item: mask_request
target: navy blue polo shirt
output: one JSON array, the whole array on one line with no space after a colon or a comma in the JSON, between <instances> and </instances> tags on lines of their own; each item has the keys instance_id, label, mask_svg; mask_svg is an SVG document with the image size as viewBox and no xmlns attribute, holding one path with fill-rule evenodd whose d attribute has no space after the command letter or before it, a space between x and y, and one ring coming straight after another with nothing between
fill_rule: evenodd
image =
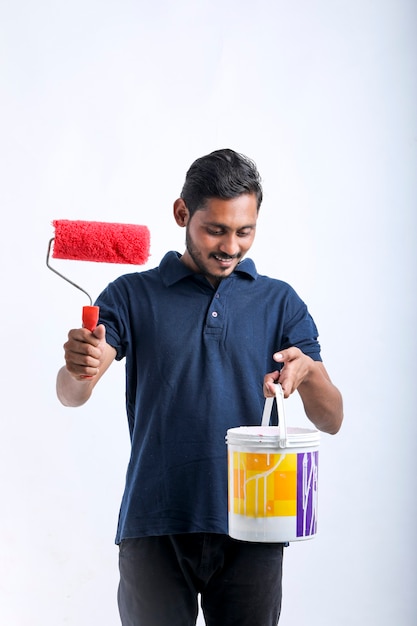
<instances>
[{"instance_id":1,"label":"navy blue polo shirt","mask_svg":"<svg viewBox=\"0 0 417 626\"><path fill-rule=\"evenodd\" d=\"M117 350L117 359L126 358L126 405L132 448L120 513L116 541L134 537L196 532L227 533L227 450L225 438L227 428L260 424L264 405L263 376L278 367L272 358L274 352L294 345L315 360L321 360L316 327L304 303L289 285L281 281L257 274L254 262L244 258L230 277L222 280L216 290L203 276L194 273L182 263L177 252L168 252L156 269L121 276L105 289L95 303L100 306L100 323L105 324L107 342Z\"/></svg>"}]
</instances>

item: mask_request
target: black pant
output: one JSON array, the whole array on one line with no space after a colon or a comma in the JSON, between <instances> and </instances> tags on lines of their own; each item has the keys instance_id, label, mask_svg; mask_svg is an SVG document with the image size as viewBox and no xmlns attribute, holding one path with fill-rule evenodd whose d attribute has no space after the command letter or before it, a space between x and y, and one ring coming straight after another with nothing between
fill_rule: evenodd
<instances>
[{"instance_id":1,"label":"black pant","mask_svg":"<svg viewBox=\"0 0 417 626\"><path fill-rule=\"evenodd\" d=\"M276 626L280 615L283 544L238 542L225 535L197 533L193 534L128 539L121 542L119 555L120 581L118 594L119 610L123 626L195 626L198 610L198 594L201 594L201 604L207 626Z\"/></svg>"}]
</instances>

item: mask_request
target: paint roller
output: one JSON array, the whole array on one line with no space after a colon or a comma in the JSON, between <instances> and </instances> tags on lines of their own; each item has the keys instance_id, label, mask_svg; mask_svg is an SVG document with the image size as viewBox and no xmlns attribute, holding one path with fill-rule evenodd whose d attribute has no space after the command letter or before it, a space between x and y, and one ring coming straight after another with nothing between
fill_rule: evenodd
<instances>
[{"instance_id":1,"label":"paint roller","mask_svg":"<svg viewBox=\"0 0 417 626\"><path fill-rule=\"evenodd\" d=\"M92 305L92 298L83 288L56 270L50 263L50 257L58 259L90 261L94 262L139 265L145 264L149 257L150 235L148 228L142 225L84 221L80 220L54 220L52 223L55 229L55 237L51 238L49 242L46 263L49 269L85 294L89 299L91 305L83 307L82 316L83 326L92 332L96 328L99 316L99 307Z\"/></svg>"}]
</instances>

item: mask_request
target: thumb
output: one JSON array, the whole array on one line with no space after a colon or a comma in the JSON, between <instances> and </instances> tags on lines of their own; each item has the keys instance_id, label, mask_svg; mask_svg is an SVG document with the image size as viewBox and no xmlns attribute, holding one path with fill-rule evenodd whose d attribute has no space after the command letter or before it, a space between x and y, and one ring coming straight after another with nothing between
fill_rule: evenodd
<instances>
[{"instance_id":1,"label":"thumb","mask_svg":"<svg viewBox=\"0 0 417 626\"><path fill-rule=\"evenodd\" d=\"M94 329L93 334L99 341L105 340L106 332L105 326L102 324L100 324Z\"/></svg>"}]
</instances>

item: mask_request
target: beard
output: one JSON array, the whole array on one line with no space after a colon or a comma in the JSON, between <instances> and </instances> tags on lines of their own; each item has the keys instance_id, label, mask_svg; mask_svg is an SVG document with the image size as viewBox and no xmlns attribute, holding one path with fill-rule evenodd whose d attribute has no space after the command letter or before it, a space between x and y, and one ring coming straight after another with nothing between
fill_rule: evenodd
<instances>
[{"instance_id":1,"label":"beard","mask_svg":"<svg viewBox=\"0 0 417 626\"><path fill-rule=\"evenodd\" d=\"M202 254L194 243L187 227L186 234L186 248L192 260L200 273L210 280L219 281L229 276L234 271L236 264L231 268L220 269L215 273L209 269L207 262L203 258ZM233 259L239 260L243 255L239 254L232 256L222 253L215 253L213 252L208 255L208 258L228 260Z\"/></svg>"}]
</instances>

